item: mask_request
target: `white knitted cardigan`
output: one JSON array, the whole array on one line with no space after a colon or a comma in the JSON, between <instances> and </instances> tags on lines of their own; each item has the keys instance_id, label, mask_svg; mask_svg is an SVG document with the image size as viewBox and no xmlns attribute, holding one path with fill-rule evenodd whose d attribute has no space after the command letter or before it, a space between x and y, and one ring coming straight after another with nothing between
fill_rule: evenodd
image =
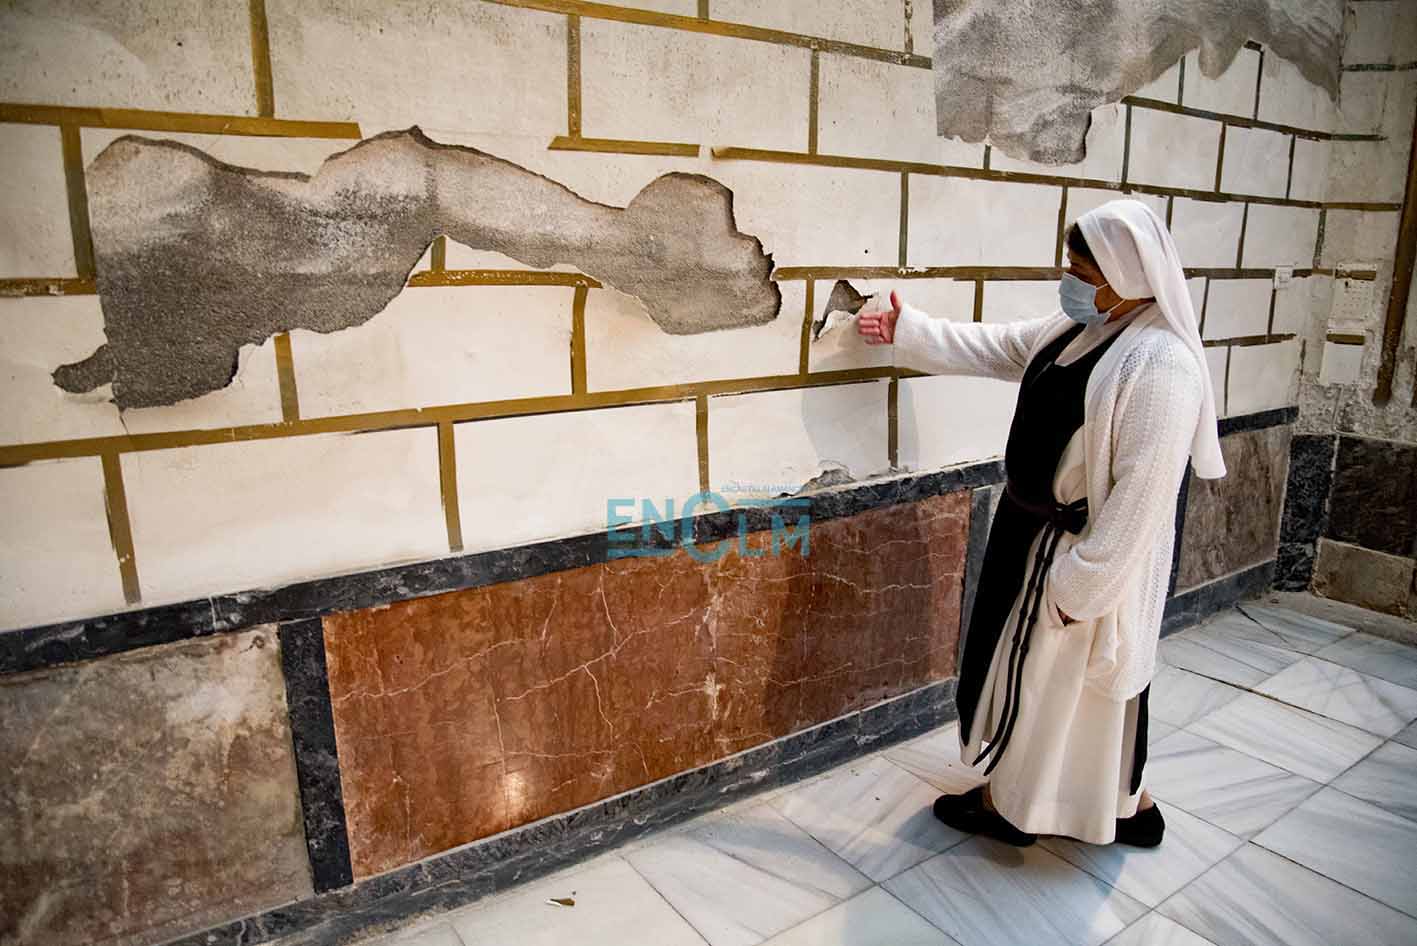
<instances>
[{"instance_id":1,"label":"white knitted cardigan","mask_svg":"<svg viewBox=\"0 0 1417 946\"><path fill-rule=\"evenodd\" d=\"M1080 535L1065 534L1045 583L1044 620L1062 626L1059 610L1075 620L1066 631L1092 635L1087 684L1097 692L1119 703L1139 694L1151 680L1171 569L1176 499L1199 420L1203 395L1202 367L1186 342L1169 327L1158 306L1137 312L1091 372L1085 391L1083 439L1089 518ZM1001 323L956 322L932 317L907 304L902 306L894 337L898 362L933 373L978 375L1018 383L1034 354L1074 323L1061 312L1039 319Z\"/></svg>"}]
</instances>

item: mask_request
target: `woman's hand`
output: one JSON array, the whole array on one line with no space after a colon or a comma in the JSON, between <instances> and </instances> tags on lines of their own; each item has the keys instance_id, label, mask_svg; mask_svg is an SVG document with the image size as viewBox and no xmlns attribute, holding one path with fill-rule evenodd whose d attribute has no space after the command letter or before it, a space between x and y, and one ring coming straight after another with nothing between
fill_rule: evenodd
<instances>
[{"instance_id":1,"label":"woman's hand","mask_svg":"<svg viewBox=\"0 0 1417 946\"><path fill-rule=\"evenodd\" d=\"M897 292L892 290L889 297L890 309L878 309L874 311L862 311L858 316L857 322L858 332L868 345L888 344L893 342L896 324L901 312L901 305Z\"/></svg>"}]
</instances>

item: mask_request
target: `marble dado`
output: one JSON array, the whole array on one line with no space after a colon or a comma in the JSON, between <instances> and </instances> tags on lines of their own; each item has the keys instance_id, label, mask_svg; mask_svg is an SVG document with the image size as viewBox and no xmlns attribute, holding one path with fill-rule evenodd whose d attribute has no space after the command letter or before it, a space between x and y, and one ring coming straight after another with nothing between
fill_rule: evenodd
<instances>
[{"instance_id":1,"label":"marble dado","mask_svg":"<svg viewBox=\"0 0 1417 946\"><path fill-rule=\"evenodd\" d=\"M972 495L961 491L811 524L810 554L773 554L770 532L749 534L746 556L736 549L715 562L700 562L681 548L664 557L625 559L324 617L331 697L355 877L369 876L449 848L632 789L953 676Z\"/></svg>"},{"instance_id":2,"label":"marble dado","mask_svg":"<svg viewBox=\"0 0 1417 946\"><path fill-rule=\"evenodd\" d=\"M239 634L179 642L99 661L8 676L0 682L0 837L6 840L0 879L0 943L69 946L99 942L124 946L160 942L236 915L256 913L309 897L312 893L276 634L264 626Z\"/></svg>"},{"instance_id":3,"label":"marble dado","mask_svg":"<svg viewBox=\"0 0 1417 946\"><path fill-rule=\"evenodd\" d=\"M1220 440L1228 474L1217 481L1191 477L1188 487L1176 585L1179 592L1273 559L1276 555L1287 473L1291 426L1285 425L1229 433Z\"/></svg>"}]
</instances>

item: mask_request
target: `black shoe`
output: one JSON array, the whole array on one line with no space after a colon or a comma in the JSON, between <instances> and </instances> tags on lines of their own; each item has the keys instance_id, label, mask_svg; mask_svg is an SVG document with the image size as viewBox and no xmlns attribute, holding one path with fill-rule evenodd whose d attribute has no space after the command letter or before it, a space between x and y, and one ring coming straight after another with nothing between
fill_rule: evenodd
<instances>
[{"instance_id":1,"label":"black shoe","mask_svg":"<svg viewBox=\"0 0 1417 946\"><path fill-rule=\"evenodd\" d=\"M1165 822L1159 807L1154 804L1150 807L1139 811L1131 818L1116 818L1116 828L1115 843L1147 848L1158 846L1162 841L1165 829Z\"/></svg>"},{"instance_id":2,"label":"black shoe","mask_svg":"<svg viewBox=\"0 0 1417 946\"><path fill-rule=\"evenodd\" d=\"M1018 847L1031 846L1037 839L1037 835L1023 832L1016 828L998 813L987 809L984 804L982 785L960 795L942 795L933 803L933 814L944 824L962 832L973 834L981 834Z\"/></svg>"}]
</instances>

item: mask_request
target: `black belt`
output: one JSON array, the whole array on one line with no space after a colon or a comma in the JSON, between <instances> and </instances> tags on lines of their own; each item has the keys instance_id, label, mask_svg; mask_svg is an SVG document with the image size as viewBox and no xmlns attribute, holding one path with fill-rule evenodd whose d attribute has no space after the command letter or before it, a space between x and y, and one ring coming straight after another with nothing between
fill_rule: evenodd
<instances>
[{"instance_id":1,"label":"black belt","mask_svg":"<svg viewBox=\"0 0 1417 946\"><path fill-rule=\"evenodd\" d=\"M1043 532L1028 576L1010 651L1005 705L993 738L972 764L977 765L992 753L993 757L984 774L989 775L997 765L1012 734L1019 710L1019 690L1030 639L1042 604L1047 575L1063 532L1079 534L1086 525L1088 510L1086 497L1069 504L1033 502L1023 497L1011 481L1005 483L1005 492L1012 501L1027 512L1044 521Z\"/></svg>"}]
</instances>

